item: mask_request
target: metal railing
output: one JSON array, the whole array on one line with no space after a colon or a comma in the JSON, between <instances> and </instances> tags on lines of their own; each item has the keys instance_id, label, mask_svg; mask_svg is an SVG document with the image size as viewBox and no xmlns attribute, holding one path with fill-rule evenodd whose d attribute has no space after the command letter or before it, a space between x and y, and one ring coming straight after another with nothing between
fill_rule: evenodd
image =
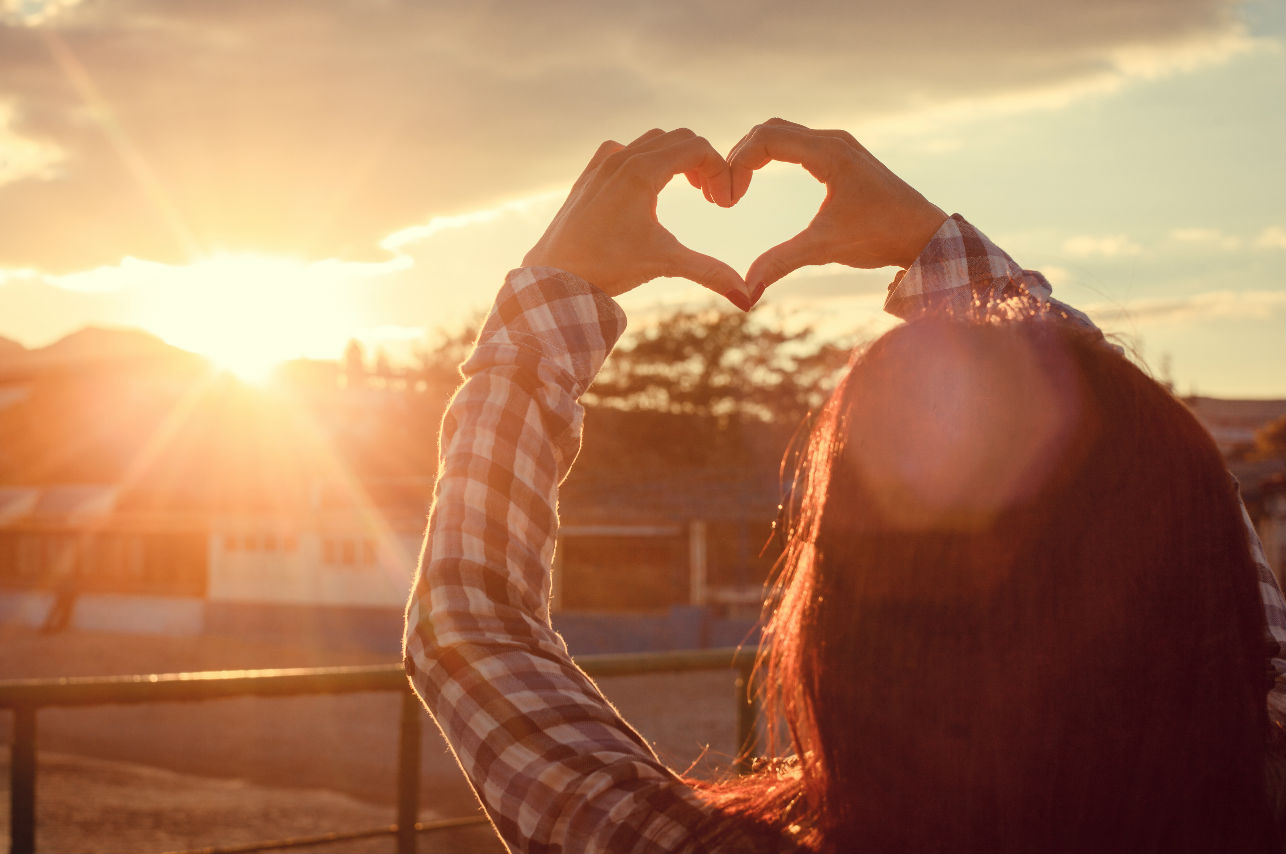
<instances>
[{"instance_id":1,"label":"metal railing","mask_svg":"<svg viewBox=\"0 0 1286 854\"><path fill-rule=\"evenodd\" d=\"M395 836L398 851L414 854L419 833L486 822L482 816L418 823L421 729L425 715L400 665L369 666L198 672L101 677L70 677L47 679L0 680L0 708L13 711L10 777L10 851L14 854L35 852L36 830L37 712L43 708L210 700L252 696L267 697L394 691L401 692L397 769L396 824L384 827L265 842L253 845L201 849L199 854L231 854L363 839L386 835ZM575 662L590 675L597 677L727 669L736 670L738 769L743 771L754 748L758 708L749 684L754 650L725 648L671 652L580 656Z\"/></svg>"}]
</instances>

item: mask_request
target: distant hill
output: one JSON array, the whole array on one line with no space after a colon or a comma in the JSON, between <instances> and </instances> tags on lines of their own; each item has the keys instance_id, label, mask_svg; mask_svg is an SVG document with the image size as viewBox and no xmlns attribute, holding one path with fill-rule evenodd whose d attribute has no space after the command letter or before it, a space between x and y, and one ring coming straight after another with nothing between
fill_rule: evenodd
<instances>
[{"instance_id":1,"label":"distant hill","mask_svg":"<svg viewBox=\"0 0 1286 854\"><path fill-rule=\"evenodd\" d=\"M30 351L32 358L51 361L72 361L148 357L161 357L192 354L168 344L153 334L134 328L86 327L72 333L45 347Z\"/></svg>"},{"instance_id":2,"label":"distant hill","mask_svg":"<svg viewBox=\"0 0 1286 854\"><path fill-rule=\"evenodd\" d=\"M28 349L8 339L0 338L0 375L38 373L52 369L67 370L95 364L129 362L165 362L176 365L192 366L205 361L202 357L168 344L153 334L134 328L85 327L41 348Z\"/></svg>"},{"instance_id":3,"label":"distant hill","mask_svg":"<svg viewBox=\"0 0 1286 854\"><path fill-rule=\"evenodd\" d=\"M4 363L6 360L19 357L27 352L26 348L22 345L14 340L0 336L0 363Z\"/></svg>"},{"instance_id":4,"label":"distant hill","mask_svg":"<svg viewBox=\"0 0 1286 854\"><path fill-rule=\"evenodd\" d=\"M452 386L428 391L390 392L377 387L348 390L338 384L336 364L304 361L291 365L290 384L258 388L212 369L208 361L139 330L85 328L43 348L0 359L0 486L111 485L119 488L116 509L128 513L206 513L233 509L272 513L302 512L313 504L316 483L385 483L392 478L415 478L418 501L406 502L420 517L429 487L423 485L436 469L435 437Z\"/></svg>"}]
</instances>

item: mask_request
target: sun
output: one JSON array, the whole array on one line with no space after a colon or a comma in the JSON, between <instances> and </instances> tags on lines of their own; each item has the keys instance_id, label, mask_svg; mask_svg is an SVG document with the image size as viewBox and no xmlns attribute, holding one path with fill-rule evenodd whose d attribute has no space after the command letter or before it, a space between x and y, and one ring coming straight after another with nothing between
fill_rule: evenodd
<instances>
[{"instance_id":1,"label":"sun","mask_svg":"<svg viewBox=\"0 0 1286 854\"><path fill-rule=\"evenodd\" d=\"M255 346L242 346L225 352L207 353L214 365L219 369L235 375L241 380L254 385L265 385L272 377L277 367L289 357L281 355L272 348L266 348Z\"/></svg>"},{"instance_id":2,"label":"sun","mask_svg":"<svg viewBox=\"0 0 1286 854\"><path fill-rule=\"evenodd\" d=\"M173 345L208 357L217 367L258 385L267 381L281 362L303 356L335 358L351 333L352 313L344 290L326 270L293 258L250 254L218 254L172 270L173 281L151 299L145 311L145 326Z\"/></svg>"}]
</instances>

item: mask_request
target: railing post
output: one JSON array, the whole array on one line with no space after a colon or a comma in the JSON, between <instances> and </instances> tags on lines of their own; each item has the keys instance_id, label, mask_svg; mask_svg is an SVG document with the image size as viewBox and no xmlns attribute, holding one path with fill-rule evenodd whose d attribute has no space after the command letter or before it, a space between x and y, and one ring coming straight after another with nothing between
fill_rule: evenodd
<instances>
[{"instance_id":1,"label":"railing post","mask_svg":"<svg viewBox=\"0 0 1286 854\"><path fill-rule=\"evenodd\" d=\"M12 736L10 785L11 791L10 821L11 827L11 854L34 854L35 848L36 720L36 707L22 705L14 708L14 723Z\"/></svg>"},{"instance_id":2,"label":"railing post","mask_svg":"<svg viewBox=\"0 0 1286 854\"><path fill-rule=\"evenodd\" d=\"M416 854L420 775L421 723L422 711L418 697L409 687L401 692L401 709L400 713L397 782L396 850L401 854Z\"/></svg>"},{"instance_id":3,"label":"railing post","mask_svg":"<svg viewBox=\"0 0 1286 854\"><path fill-rule=\"evenodd\" d=\"M694 520L689 523L688 533L689 557L689 604L696 606L707 604L708 594L708 558L707 525L704 520Z\"/></svg>"},{"instance_id":4,"label":"railing post","mask_svg":"<svg viewBox=\"0 0 1286 854\"><path fill-rule=\"evenodd\" d=\"M738 746L737 771L742 775L750 772L753 759L758 749L758 720L759 714L758 701L752 689L751 678L753 667L753 661L743 661L737 668L736 688L737 694L737 742Z\"/></svg>"}]
</instances>

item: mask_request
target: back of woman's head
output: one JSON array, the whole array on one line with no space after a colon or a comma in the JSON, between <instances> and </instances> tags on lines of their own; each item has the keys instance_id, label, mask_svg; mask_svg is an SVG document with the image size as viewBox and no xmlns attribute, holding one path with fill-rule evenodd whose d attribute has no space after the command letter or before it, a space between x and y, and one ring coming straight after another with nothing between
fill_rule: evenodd
<instances>
[{"instance_id":1,"label":"back of woman's head","mask_svg":"<svg viewBox=\"0 0 1286 854\"><path fill-rule=\"evenodd\" d=\"M893 330L857 356L818 422L797 483L798 514L784 560L781 599L769 626L768 691L802 760L791 816L804 818L798 839L813 847L935 850L1242 849L1263 846L1265 835L1262 753L1265 733L1262 614L1235 488L1210 437L1178 400L1100 340L1053 318L976 315L919 319Z\"/></svg>"}]
</instances>

